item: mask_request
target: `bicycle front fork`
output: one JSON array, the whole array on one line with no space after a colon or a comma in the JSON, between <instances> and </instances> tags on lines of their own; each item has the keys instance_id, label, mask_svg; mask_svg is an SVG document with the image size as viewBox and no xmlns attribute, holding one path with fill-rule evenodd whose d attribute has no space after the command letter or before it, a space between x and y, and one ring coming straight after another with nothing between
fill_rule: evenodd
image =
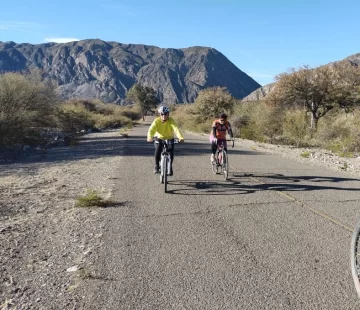
<instances>
[{"instance_id":1,"label":"bicycle front fork","mask_svg":"<svg viewBox=\"0 0 360 310\"><path fill-rule=\"evenodd\" d=\"M167 157L167 161L165 157L162 157L160 163L161 171L164 172L163 168L163 164L166 160L167 164L167 174L168 172L168 175L171 170L171 158L170 156Z\"/></svg>"},{"instance_id":2,"label":"bicycle front fork","mask_svg":"<svg viewBox=\"0 0 360 310\"><path fill-rule=\"evenodd\" d=\"M222 164L222 152L219 152L217 155L217 164L220 165Z\"/></svg>"}]
</instances>

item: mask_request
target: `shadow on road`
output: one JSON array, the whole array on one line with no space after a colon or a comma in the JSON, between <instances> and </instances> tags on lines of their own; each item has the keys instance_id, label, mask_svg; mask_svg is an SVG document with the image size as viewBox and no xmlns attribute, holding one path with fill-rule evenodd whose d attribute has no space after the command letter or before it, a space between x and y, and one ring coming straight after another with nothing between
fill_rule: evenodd
<instances>
[{"instance_id":1,"label":"shadow on road","mask_svg":"<svg viewBox=\"0 0 360 310\"><path fill-rule=\"evenodd\" d=\"M148 143L145 136L132 136L126 137L114 134L112 137L94 137L90 135L83 136L79 141L79 144L74 146L59 146L50 148L46 154L30 156L13 161L19 163L40 162L44 163L69 161L87 159L94 159L103 157L120 156L131 156L135 157L152 156L154 155L154 148L153 143ZM185 143L175 145L175 156L189 156L210 153L210 143L199 143L198 140L188 139ZM259 155L263 153L248 151L242 151L229 148L231 154L254 155Z\"/></svg>"},{"instance_id":2,"label":"shadow on road","mask_svg":"<svg viewBox=\"0 0 360 310\"><path fill-rule=\"evenodd\" d=\"M356 179L335 177L303 176L287 176L279 174L263 174L259 175L249 174L239 174L235 173L230 175L227 181L219 179L219 181L197 180L170 180L168 183L170 186L167 193L182 195L238 195L249 194L261 191L280 191L284 192L301 191L329 190L348 191L360 191L360 188L356 187L352 188L346 187L324 185L320 185L319 182L330 183L339 183L347 181L360 181ZM317 184L308 184L312 182Z\"/></svg>"}]
</instances>

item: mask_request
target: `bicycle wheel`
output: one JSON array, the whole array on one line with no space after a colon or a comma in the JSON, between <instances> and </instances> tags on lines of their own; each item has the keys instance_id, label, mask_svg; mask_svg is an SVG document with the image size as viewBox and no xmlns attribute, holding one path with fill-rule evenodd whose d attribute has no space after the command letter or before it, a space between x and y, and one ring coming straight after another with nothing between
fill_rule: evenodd
<instances>
[{"instance_id":1,"label":"bicycle wheel","mask_svg":"<svg viewBox=\"0 0 360 310\"><path fill-rule=\"evenodd\" d=\"M222 169L225 181L226 180L228 179L229 164L228 161L228 157L226 152L225 150L221 152L223 153L222 156Z\"/></svg>"},{"instance_id":2,"label":"bicycle wheel","mask_svg":"<svg viewBox=\"0 0 360 310\"><path fill-rule=\"evenodd\" d=\"M215 159L212 163L212 170L214 174L217 174L218 170L218 154L216 151L216 154L214 156Z\"/></svg>"},{"instance_id":3,"label":"bicycle wheel","mask_svg":"<svg viewBox=\"0 0 360 310\"><path fill-rule=\"evenodd\" d=\"M351 242L351 269L352 275L356 290L360 298L360 220L356 225L353 232Z\"/></svg>"},{"instance_id":4,"label":"bicycle wheel","mask_svg":"<svg viewBox=\"0 0 360 310\"><path fill-rule=\"evenodd\" d=\"M160 165L160 183L164 183L164 167L163 169L164 165L164 156L161 156Z\"/></svg>"},{"instance_id":5,"label":"bicycle wheel","mask_svg":"<svg viewBox=\"0 0 360 310\"><path fill-rule=\"evenodd\" d=\"M164 166L163 170L164 176L163 175L164 185L164 190L166 194L167 191L167 180L168 174L167 176L168 172L168 163L169 159L168 156L165 156L164 159L164 163L163 161Z\"/></svg>"},{"instance_id":6,"label":"bicycle wheel","mask_svg":"<svg viewBox=\"0 0 360 310\"><path fill-rule=\"evenodd\" d=\"M211 163L214 175L215 174L217 174L219 165L219 154L217 151L214 156L214 158L215 160Z\"/></svg>"}]
</instances>

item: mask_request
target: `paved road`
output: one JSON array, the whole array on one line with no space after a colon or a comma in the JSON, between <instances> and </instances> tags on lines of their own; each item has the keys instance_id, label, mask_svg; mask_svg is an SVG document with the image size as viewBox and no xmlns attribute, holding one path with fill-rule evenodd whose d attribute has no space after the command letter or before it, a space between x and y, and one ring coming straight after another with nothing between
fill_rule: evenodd
<instances>
[{"instance_id":1,"label":"paved road","mask_svg":"<svg viewBox=\"0 0 360 310\"><path fill-rule=\"evenodd\" d=\"M165 194L157 176L153 175L153 145L145 142L148 125L141 125L132 130L127 139L122 140L123 159L118 169L117 189L113 198L123 206L109 210L104 237L105 245L98 261L99 272L104 280L92 281L84 309L317 309L360 309L360 303L353 285L349 264L349 247L352 229L360 214L360 180L334 172L275 156L244 149L239 144L229 151L230 179L225 182L220 175L212 174L210 163L210 147L206 136L185 134L186 143L177 145L174 166L174 173L169 182L169 193Z\"/></svg>"}]
</instances>

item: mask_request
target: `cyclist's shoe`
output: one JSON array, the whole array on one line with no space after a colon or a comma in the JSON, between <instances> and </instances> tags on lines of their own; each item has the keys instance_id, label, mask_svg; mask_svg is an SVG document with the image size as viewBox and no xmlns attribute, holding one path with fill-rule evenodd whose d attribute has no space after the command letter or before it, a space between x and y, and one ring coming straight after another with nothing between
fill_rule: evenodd
<instances>
[{"instance_id":1,"label":"cyclist's shoe","mask_svg":"<svg viewBox=\"0 0 360 310\"><path fill-rule=\"evenodd\" d=\"M215 158L214 154L211 154L211 162L212 164L215 163Z\"/></svg>"},{"instance_id":2,"label":"cyclist's shoe","mask_svg":"<svg viewBox=\"0 0 360 310\"><path fill-rule=\"evenodd\" d=\"M154 174L156 174L160 173L160 171L159 166L155 166L154 170Z\"/></svg>"}]
</instances>

